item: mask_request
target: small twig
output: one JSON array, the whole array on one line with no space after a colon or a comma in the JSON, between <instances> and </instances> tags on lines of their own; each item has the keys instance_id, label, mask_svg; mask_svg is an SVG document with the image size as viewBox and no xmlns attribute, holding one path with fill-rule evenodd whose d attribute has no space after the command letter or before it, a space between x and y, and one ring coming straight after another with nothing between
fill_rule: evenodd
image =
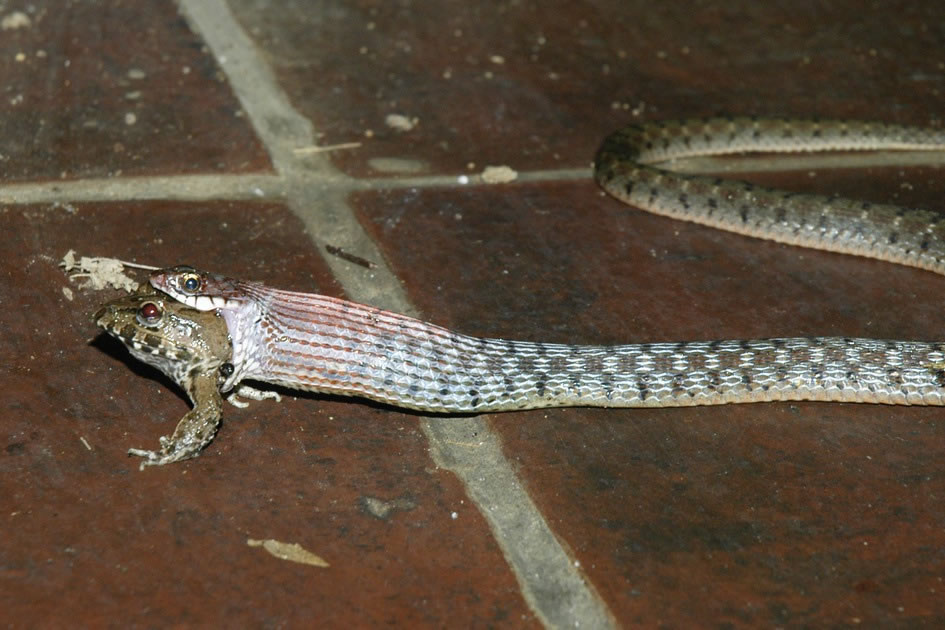
<instances>
[{"instance_id":1,"label":"small twig","mask_svg":"<svg viewBox=\"0 0 945 630\"><path fill-rule=\"evenodd\" d=\"M150 271L155 271L159 269L159 267L130 262L118 260L119 259L110 259L112 260L116 260L121 263L125 267L140 269Z\"/></svg>"},{"instance_id":2,"label":"small twig","mask_svg":"<svg viewBox=\"0 0 945 630\"><path fill-rule=\"evenodd\" d=\"M371 268L375 267L375 263L353 254L346 252L339 247L328 244L325 247L328 253L353 263L367 268Z\"/></svg>"}]
</instances>

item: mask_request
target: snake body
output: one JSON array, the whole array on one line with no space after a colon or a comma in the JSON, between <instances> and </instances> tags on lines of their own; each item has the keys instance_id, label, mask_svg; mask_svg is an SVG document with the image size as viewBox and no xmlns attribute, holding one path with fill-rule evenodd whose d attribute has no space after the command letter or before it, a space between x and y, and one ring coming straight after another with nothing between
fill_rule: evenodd
<instances>
[{"instance_id":1,"label":"snake body","mask_svg":"<svg viewBox=\"0 0 945 630\"><path fill-rule=\"evenodd\" d=\"M751 152L779 153L841 151L945 151L945 131L871 122L736 118L711 118L625 127L606 138L595 160L595 176L601 187L615 198L647 211L751 236L801 246L880 259L945 274L945 215L927 210L871 203L839 197L787 192L733 180L676 173L658 168L655 164L681 158Z\"/></svg>"},{"instance_id":2,"label":"snake body","mask_svg":"<svg viewBox=\"0 0 945 630\"><path fill-rule=\"evenodd\" d=\"M225 390L246 378L299 389L364 397L398 406L431 412L462 413L504 411L565 406L634 407L667 407L784 400L805 400L938 405L945 404L945 343L933 343L826 337L588 346L541 343L471 337L400 314L326 296L273 289L260 283L228 278L182 266L153 273L151 284L196 310L221 312L232 335L234 371L223 385Z\"/></svg>"},{"instance_id":3,"label":"snake body","mask_svg":"<svg viewBox=\"0 0 945 630\"><path fill-rule=\"evenodd\" d=\"M314 391L364 397L397 406L429 412L472 413L566 406L664 407L791 400L803 400L932 405L945 405L945 343L830 337L630 344L615 346L575 346L472 337L399 314L327 296L280 290L258 283L219 276L184 266L153 272L151 286L178 300L164 306L181 318L197 312L218 312L225 322L233 352L220 387L225 393L246 379ZM865 123L741 119L702 120L629 127L610 135L597 155L595 177L612 196L645 210L763 238L827 250L864 255L945 273L945 223L937 213L830 197L782 192L736 181L672 173L653 164L681 157L755 151L944 150L945 134L939 131Z\"/></svg>"}]
</instances>

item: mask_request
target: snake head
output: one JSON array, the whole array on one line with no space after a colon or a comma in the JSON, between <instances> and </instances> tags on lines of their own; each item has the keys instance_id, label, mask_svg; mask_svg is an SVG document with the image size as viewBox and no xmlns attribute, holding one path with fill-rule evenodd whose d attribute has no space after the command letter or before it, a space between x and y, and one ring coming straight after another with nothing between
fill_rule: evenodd
<instances>
[{"instance_id":1,"label":"snake head","mask_svg":"<svg viewBox=\"0 0 945 630\"><path fill-rule=\"evenodd\" d=\"M235 305L232 299L240 296L235 280L200 270L188 265L181 265L159 270L152 273L149 279L151 286L192 308L202 311L210 311L220 308L229 308Z\"/></svg>"},{"instance_id":2,"label":"snake head","mask_svg":"<svg viewBox=\"0 0 945 630\"><path fill-rule=\"evenodd\" d=\"M187 298L199 296L205 287L204 277L210 275L188 265L180 265L155 271L150 275L149 282L155 288L174 297L180 301L184 301L176 296Z\"/></svg>"}]
</instances>

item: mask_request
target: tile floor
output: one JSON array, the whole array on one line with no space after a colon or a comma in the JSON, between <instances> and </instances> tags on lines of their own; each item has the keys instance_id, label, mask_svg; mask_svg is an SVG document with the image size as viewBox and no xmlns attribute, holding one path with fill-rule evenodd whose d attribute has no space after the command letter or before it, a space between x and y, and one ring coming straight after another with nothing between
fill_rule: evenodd
<instances>
[{"instance_id":1,"label":"tile floor","mask_svg":"<svg viewBox=\"0 0 945 630\"><path fill-rule=\"evenodd\" d=\"M473 334L551 341L599 343L816 334L941 339L941 308L932 294L943 280L927 272L762 242L643 214L601 196L587 170L600 139L626 122L726 113L864 118L940 126L945 74L945 10L939 2L815 3L579 1L538 3L210 0L66 2L0 2L0 246L2 281L0 456L0 623L12 627L207 627L223 623L247 627L568 627L908 627L945 625L945 422L939 409L807 403L657 410L562 409L473 417L427 417L353 400L300 394L227 411L224 428L199 459L140 473L126 448L152 448L188 407L181 394L94 329L88 314L117 292L82 289L56 266L67 250L163 266L185 262L231 275L378 304ZM932 163L915 168L809 169L752 176L763 184L941 209L941 171ZM295 542L329 562L327 569L278 559L246 540ZM476 177L487 165L509 165L521 175L513 184L485 185ZM332 245L372 262L366 267L329 253Z\"/></svg>"}]
</instances>

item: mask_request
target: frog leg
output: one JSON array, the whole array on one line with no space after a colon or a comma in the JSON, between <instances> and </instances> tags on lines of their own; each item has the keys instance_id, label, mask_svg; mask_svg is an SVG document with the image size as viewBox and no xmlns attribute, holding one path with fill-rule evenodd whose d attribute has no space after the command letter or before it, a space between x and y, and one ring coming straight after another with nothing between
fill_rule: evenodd
<instances>
[{"instance_id":1,"label":"frog leg","mask_svg":"<svg viewBox=\"0 0 945 630\"><path fill-rule=\"evenodd\" d=\"M214 369L193 374L187 389L194 406L179 422L172 436L161 436L160 441L160 451L151 451L140 449L129 449L128 454L143 457L139 468L143 470L146 466L160 466L194 457L213 440L222 419L222 397L218 389L218 378Z\"/></svg>"}]
</instances>

